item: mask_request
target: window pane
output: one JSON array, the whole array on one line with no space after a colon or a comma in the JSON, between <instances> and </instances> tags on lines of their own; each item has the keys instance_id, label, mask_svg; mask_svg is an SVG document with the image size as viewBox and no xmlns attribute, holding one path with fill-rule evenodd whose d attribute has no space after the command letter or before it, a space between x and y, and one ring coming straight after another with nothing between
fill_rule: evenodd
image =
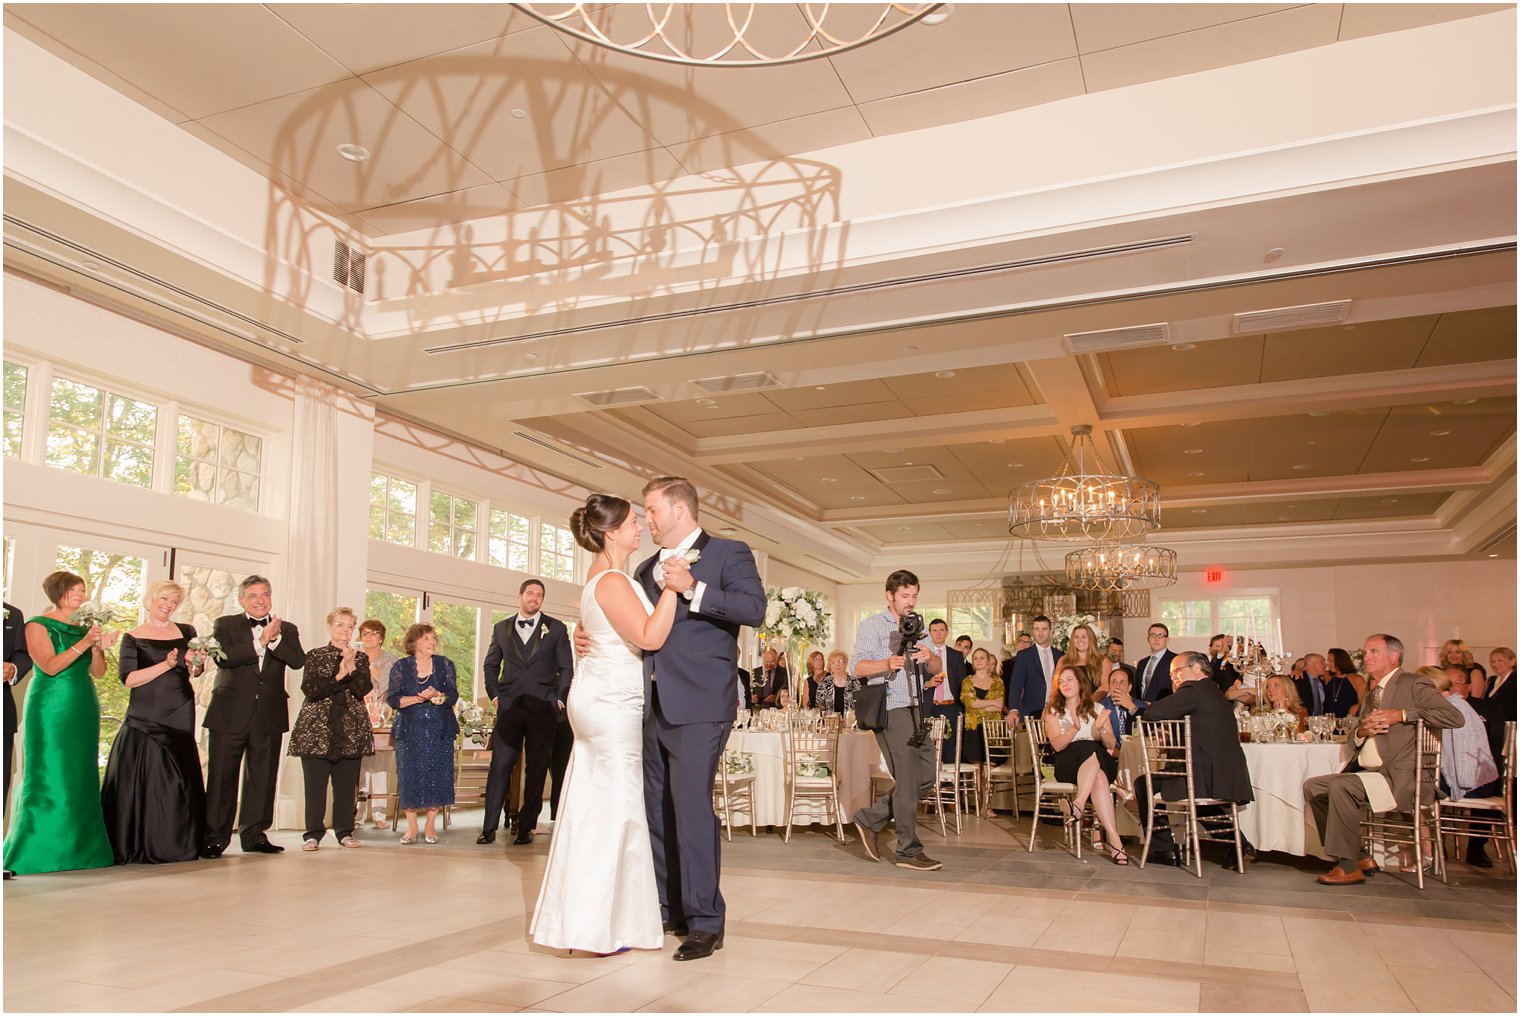
<instances>
[{"instance_id":1,"label":"window pane","mask_svg":"<svg viewBox=\"0 0 1520 1016\"><path fill-rule=\"evenodd\" d=\"M375 590L368 590L365 597L364 620L377 620L386 626L385 647L397 655L404 655L403 641L406 630L417 621L418 597ZM380 689L382 696L385 689Z\"/></svg>"},{"instance_id":2,"label":"window pane","mask_svg":"<svg viewBox=\"0 0 1520 1016\"><path fill-rule=\"evenodd\" d=\"M448 526L435 523L429 526L428 550L439 553L449 553L450 547L450 531Z\"/></svg>"},{"instance_id":3,"label":"window pane","mask_svg":"<svg viewBox=\"0 0 1520 1016\"><path fill-rule=\"evenodd\" d=\"M219 502L225 505L250 511L258 511L260 481L258 475L222 468L219 475Z\"/></svg>"},{"instance_id":4,"label":"window pane","mask_svg":"<svg viewBox=\"0 0 1520 1016\"><path fill-rule=\"evenodd\" d=\"M509 525L509 513L493 509L490 516L489 529L491 537L498 537L504 540L507 534Z\"/></svg>"},{"instance_id":5,"label":"window pane","mask_svg":"<svg viewBox=\"0 0 1520 1016\"><path fill-rule=\"evenodd\" d=\"M140 603L145 585L145 563L142 558L92 549L60 546L57 551L56 566L84 577L88 600L117 607L122 619L107 626L107 630L126 631L137 625L141 610ZM108 654L105 673L94 681L102 715L121 719L125 717L129 693L118 677L118 655L113 652ZM101 756L108 755L117 728L113 726L101 732Z\"/></svg>"},{"instance_id":6,"label":"window pane","mask_svg":"<svg viewBox=\"0 0 1520 1016\"><path fill-rule=\"evenodd\" d=\"M384 508L372 505L369 510L369 536L375 540L386 540L386 518Z\"/></svg>"},{"instance_id":7,"label":"window pane","mask_svg":"<svg viewBox=\"0 0 1520 1016\"><path fill-rule=\"evenodd\" d=\"M180 415L177 427L177 450L179 454L205 460L214 458L219 440L220 425L184 415Z\"/></svg>"},{"instance_id":8,"label":"window pane","mask_svg":"<svg viewBox=\"0 0 1520 1016\"><path fill-rule=\"evenodd\" d=\"M246 473L259 473L261 469L260 457L262 441L259 437L229 428L225 428L222 433L220 452L221 464Z\"/></svg>"},{"instance_id":9,"label":"window pane","mask_svg":"<svg viewBox=\"0 0 1520 1016\"><path fill-rule=\"evenodd\" d=\"M455 499L454 510L454 524L456 528L472 531L476 530L477 524L478 505L474 502L461 499Z\"/></svg>"},{"instance_id":10,"label":"window pane","mask_svg":"<svg viewBox=\"0 0 1520 1016\"><path fill-rule=\"evenodd\" d=\"M1211 605L1209 600L1167 600L1161 602L1161 621L1167 625L1172 637L1186 636L1206 637L1213 633L1208 630L1210 623Z\"/></svg>"},{"instance_id":11,"label":"window pane","mask_svg":"<svg viewBox=\"0 0 1520 1016\"><path fill-rule=\"evenodd\" d=\"M992 605L973 605L952 607L947 620L952 638L964 634L969 636L976 642L992 640Z\"/></svg>"},{"instance_id":12,"label":"window pane","mask_svg":"<svg viewBox=\"0 0 1520 1016\"><path fill-rule=\"evenodd\" d=\"M102 475L107 478L119 482L142 487L151 487L153 466L153 452L151 447L143 447L136 444L109 438L105 444L105 457Z\"/></svg>"},{"instance_id":13,"label":"window pane","mask_svg":"<svg viewBox=\"0 0 1520 1016\"><path fill-rule=\"evenodd\" d=\"M49 414L52 419L88 429L99 430L102 419L103 393L98 389L62 378L54 378Z\"/></svg>"},{"instance_id":14,"label":"window pane","mask_svg":"<svg viewBox=\"0 0 1520 1016\"><path fill-rule=\"evenodd\" d=\"M211 500L215 492L216 468L209 463L195 461L185 458L179 458L176 462L175 492L184 496L199 500Z\"/></svg>"},{"instance_id":15,"label":"window pane","mask_svg":"<svg viewBox=\"0 0 1520 1016\"><path fill-rule=\"evenodd\" d=\"M453 537L454 546L453 551L454 556L469 559L473 559L475 555L475 535L468 531L455 530Z\"/></svg>"},{"instance_id":16,"label":"window pane","mask_svg":"<svg viewBox=\"0 0 1520 1016\"><path fill-rule=\"evenodd\" d=\"M100 438L98 433L78 429L60 424L53 424L49 429L45 462L50 466L88 475L99 475Z\"/></svg>"},{"instance_id":17,"label":"window pane","mask_svg":"<svg viewBox=\"0 0 1520 1016\"><path fill-rule=\"evenodd\" d=\"M489 564L500 567L505 567L507 560L507 542L493 534L487 540L487 560Z\"/></svg>"},{"instance_id":18,"label":"window pane","mask_svg":"<svg viewBox=\"0 0 1520 1016\"><path fill-rule=\"evenodd\" d=\"M387 502L387 478L384 474L372 473L370 495L370 504L384 508Z\"/></svg>"},{"instance_id":19,"label":"window pane","mask_svg":"<svg viewBox=\"0 0 1520 1016\"><path fill-rule=\"evenodd\" d=\"M115 395L110 395L109 400L107 430L112 435L150 446L156 438L157 406Z\"/></svg>"},{"instance_id":20,"label":"window pane","mask_svg":"<svg viewBox=\"0 0 1520 1016\"><path fill-rule=\"evenodd\" d=\"M406 546L415 546L417 534L415 517L407 514L391 512L387 525L387 541Z\"/></svg>"},{"instance_id":21,"label":"window pane","mask_svg":"<svg viewBox=\"0 0 1520 1016\"><path fill-rule=\"evenodd\" d=\"M1250 631L1259 637L1274 629L1271 597L1232 597L1219 600L1221 631L1231 634Z\"/></svg>"},{"instance_id":22,"label":"window pane","mask_svg":"<svg viewBox=\"0 0 1520 1016\"><path fill-rule=\"evenodd\" d=\"M19 458L21 454L22 443L23 421L22 415L7 409L4 414L3 454L8 457Z\"/></svg>"},{"instance_id":23,"label":"window pane","mask_svg":"<svg viewBox=\"0 0 1520 1016\"><path fill-rule=\"evenodd\" d=\"M446 493L434 489L430 496L429 514L431 523L447 526L450 521L450 517L452 497Z\"/></svg>"},{"instance_id":24,"label":"window pane","mask_svg":"<svg viewBox=\"0 0 1520 1016\"><path fill-rule=\"evenodd\" d=\"M24 410L28 372L26 367L5 361L4 366L4 408L19 412Z\"/></svg>"},{"instance_id":25,"label":"window pane","mask_svg":"<svg viewBox=\"0 0 1520 1016\"><path fill-rule=\"evenodd\" d=\"M461 699L473 701L476 696L474 684L475 666L476 628L479 611L477 607L436 601L433 605L433 624L437 630L439 641L437 653L447 657L455 664L458 674L458 686Z\"/></svg>"},{"instance_id":26,"label":"window pane","mask_svg":"<svg viewBox=\"0 0 1520 1016\"><path fill-rule=\"evenodd\" d=\"M417 485L409 482L392 477L389 482L389 507L391 511L399 511L413 517L417 512Z\"/></svg>"}]
</instances>

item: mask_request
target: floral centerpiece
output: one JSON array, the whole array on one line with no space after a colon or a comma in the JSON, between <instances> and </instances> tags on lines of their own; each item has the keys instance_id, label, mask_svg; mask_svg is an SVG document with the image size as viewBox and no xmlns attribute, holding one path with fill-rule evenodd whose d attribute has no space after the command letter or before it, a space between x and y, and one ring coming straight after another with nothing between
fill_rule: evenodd
<instances>
[{"instance_id":1,"label":"floral centerpiece","mask_svg":"<svg viewBox=\"0 0 1520 1016\"><path fill-rule=\"evenodd\" d=\"M1094 632L1097 644L1093 649L1100 654L1105 653L1112 638L1095 615L1088 613L1076 613L1058 618L1054 623L1052 640L1064 650L1069 648L1072 632L1077 626L1086 625Z\"/></svg>"},{"instance_id":2,"label":"floral centerpiece","mask_svg":"<svg viewBox=\"0 0 1520 1016\"><path fill-rule=\"evenodd\" d=\"M730 776L744 775L754 772L753 753L731 750L724 753L725 772Z\"/></svg>"},{"instance_id":3,"label":"floral centerpiece","mask_svg":"<svg viewBox=\"0 0 1520 1016\"><path fill-rule=\"evenodd\" d=\"M792 702L799 701L799 682L805 678L805 663L807 646L824 644L830 636L832 614L825 608L823 594L796 586L767 590L767 606L765 618L759 631L761 638L785 640L787 646L796 648L795 664L789 659L787 668Z\"/></svg>"}]
</instances>

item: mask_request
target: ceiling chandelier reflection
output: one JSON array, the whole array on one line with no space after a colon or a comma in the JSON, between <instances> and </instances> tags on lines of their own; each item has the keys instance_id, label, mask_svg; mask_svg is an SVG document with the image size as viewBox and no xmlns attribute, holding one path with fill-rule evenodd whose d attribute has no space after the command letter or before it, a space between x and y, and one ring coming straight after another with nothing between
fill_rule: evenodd
<instances>
[{"instance_id":1,"label":"ceiling chandelier reflection","mask_svg":"<svg viewBox=\"0 0 1520 1016\"><path fill-rule=\"evenodd\" d=\"M1071 428L1073 439L1072 455L1058 475L1018 485L1009 494L1009 534L1030 540L1117 542L1135 539L1160 528L1160 497L1158 484L1140 477L1106 472L1091 438L1091 425L1078 425ZM1088 473L1089 457L1095 472Z\"/></svg>"},{"instance_id":2,"label":"ceiling chandelier reflection","mask_svg":"<svg viewBox=\"0 0 1520 1016\"><path fill-rule=\"evenodd\" d=\"M770 66L796 63L853 50L920 22L931 26L947 19L950 4L908 3L864 4L662 3L519 3L512 5L538 20L578 40L623 54L687 66Z\"/></svg>"},{"instance_id":3,"label":"ceiling chandelier reflection","mask_svg":"<svg viewBox=\"0 0 1520 1016\"><path fill-rule=\"evenodd\" d=\"M1147 590L1173 584L1177 581L1177 554L1173 549L1156 546L1100 543L1066 554L1065 571L1068 582L1077 588L1101 591Z\"/></svg>"}]
</instances>

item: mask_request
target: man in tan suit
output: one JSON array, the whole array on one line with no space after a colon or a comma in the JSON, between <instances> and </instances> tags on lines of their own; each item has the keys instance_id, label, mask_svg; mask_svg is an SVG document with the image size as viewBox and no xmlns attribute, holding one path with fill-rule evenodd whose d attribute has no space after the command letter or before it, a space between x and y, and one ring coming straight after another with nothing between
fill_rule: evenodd
<instances>
[{"instance_id":1,"label":"man in tan suit","mask_svg":"<svg viewBox=\"0 0 1520 1016\"><path fill-rule=\"evenodd\" d=\"M1304 782L1304 794L1327 854L1337 862L1330 872L1317 878L1320 884L1336 886L1358 884L1380 869L1363 848L1360 832L1362 810L1365 806L1376 812L1413 809L1417 746L1416 721L1423 720L1428 728L1443 729L1462 726L1465 717L1436 690L1430 679L1402 670L1404 644L1389 634L1372 635L1364 642L1364 663L1369 679L1358 727L1347 737L1356 754L1340 773L1312 778ZM1421 796L1433 795L1436 789L1431 785Z\"/></svg>"}]
</instances>

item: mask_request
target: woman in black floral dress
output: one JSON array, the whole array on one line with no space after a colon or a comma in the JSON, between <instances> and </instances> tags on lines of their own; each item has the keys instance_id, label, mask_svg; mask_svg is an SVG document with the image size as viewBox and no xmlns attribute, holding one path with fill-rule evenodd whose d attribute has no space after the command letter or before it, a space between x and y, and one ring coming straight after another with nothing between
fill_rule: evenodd
<instances>
[{"instance_id":1,"label":"woman in black floral dress","mask_svg":"<svg viewBox=\"0 0 1520 1016\"><path fill-rule=\"evenodd\" d=\"M372 687L368 656L351 645L357 618L351 608L339 607L327 615L330 644L309 651L302 681L304 700L292 732L288 754L301 758L304 778L306 827L302 851L315 851L324 835L329 783L332 789L333 830L341 846L355 848L362 844L353 837L358 779L362 757L374 755L373 735L365 699Z\"/></svg>"}]
</instances>

